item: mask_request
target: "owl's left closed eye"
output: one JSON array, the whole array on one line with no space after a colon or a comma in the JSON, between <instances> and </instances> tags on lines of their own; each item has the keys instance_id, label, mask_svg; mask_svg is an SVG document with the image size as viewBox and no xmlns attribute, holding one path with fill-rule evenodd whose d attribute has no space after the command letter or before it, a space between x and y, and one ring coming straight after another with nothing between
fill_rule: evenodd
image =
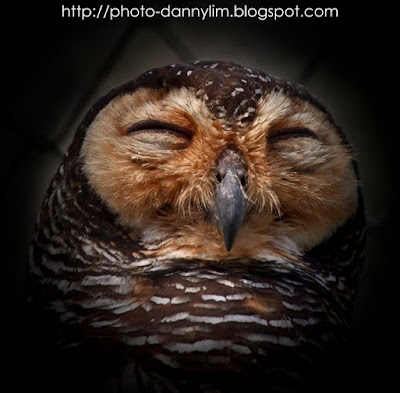
<instances>
[{"instance_id":1,"label":"owl's left closed eye","mask_svg":"<svg viewBox=\"0 0 400 393\"><path fill-rule=\"evenodd\" d=\"M271 130L268 134L268 142L274 142L282 140L285 140L293 138L307 138L318 139L317 135L314 131L309 128L301 126L296 126L292 127L288 127L281 129L275 130Z\"/></svg>"}]
</instances>

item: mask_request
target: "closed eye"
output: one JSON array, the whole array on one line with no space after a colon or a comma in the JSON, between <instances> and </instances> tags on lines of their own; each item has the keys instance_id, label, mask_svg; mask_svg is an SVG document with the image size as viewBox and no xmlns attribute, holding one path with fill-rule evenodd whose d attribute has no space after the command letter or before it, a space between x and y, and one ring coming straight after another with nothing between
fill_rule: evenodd
<instances>
[{"instance_id":1,"label":"closed eye","mask_svg":"<svg viewBox=\"0 0 400 393\"><path fill-rule=\"evenodd\" d=\"M157 120L148 119L134 123L127 129L127 135L143 133L153 132L172 135L183 138L190 141L192 134L193 133L189 130L171 123L166 122Z\"/></svg>"},{"instance_id":2,"label":"closed eye","mask_svg":"<svg viewBox=\"0 0 400 393\"><path fill-rule=\"evenodd\" d=\"M306 138L319 139L316 133L310 129L306 127L286 127L288 128L279 129L270 131L267 138L269 142L273 142L295 138L302 138L300 137Z\"/></svg>"}]
</instances>

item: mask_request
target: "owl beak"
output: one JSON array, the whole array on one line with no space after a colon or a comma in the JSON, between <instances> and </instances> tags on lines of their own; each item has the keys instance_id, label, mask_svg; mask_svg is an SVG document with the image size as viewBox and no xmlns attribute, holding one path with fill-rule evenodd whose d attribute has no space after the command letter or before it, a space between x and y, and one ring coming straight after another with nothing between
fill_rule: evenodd
<instances>
[{"instance_id":1,"label":"owl beak","mask_svg":"<svg viewBox=\"0 0 400 393\"><path fill-rule=\"evenodd\" d=\"M239 177L235 171L228 171L218 186L216 194L216 217L221 228L224 239L225 246L227 251L231 250L237 236L238 232L242 225L245 215L245 194Z\"/></svg>"},{"instance_id":2,"label":"owl beak","mask_svg":"<svg viewBox=\"0 0 400 393\"><path fill-rule=\"evenodd\" d=\"M216 169L216 177L218 182L216 190L215 210L214 214L220 226L224 239L225 246L227 251L231 250L233 246L239 230L242 226L246 211L246 196L243 185L246 179L246 165L242 155L237 151L233 149L226 149L220 156Z\"/></svg>"}]
</instances>

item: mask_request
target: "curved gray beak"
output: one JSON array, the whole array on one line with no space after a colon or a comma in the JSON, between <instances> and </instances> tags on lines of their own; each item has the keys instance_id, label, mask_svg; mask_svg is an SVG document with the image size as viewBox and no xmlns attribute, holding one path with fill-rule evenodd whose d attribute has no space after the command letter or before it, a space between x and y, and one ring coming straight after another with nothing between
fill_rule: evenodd
<instances>
[{"instance_id":1,"label":"curved gray beak","mask_svg":"<svg viewBox=\"0 0 400 393\"><path fill-rule=\"evenodd\" d=\"M218 186L216 196L216 208L215 213L223 234L226 250L229 252L232 248L238 232L243 222L245 214L245 195L239 177L232 171L228 171L222 181Z\"/></svg>"},{"instance_id":2,"label":"curved gray beak","mask_svg":"<svg viewBox=\"0 0 400 393\"><path fill-rule=\"evenodd\" d=\"M226 250L230 251L233 246L239 230L243 223L246 212L246 196L242 184L245 180L246 170L246 166L244 160L239 152L231 149L227 149L222 153L217 166L217 178L219 182L216 191L215 216L219 223L224 239Z\"/></svg>"}]
</instances>

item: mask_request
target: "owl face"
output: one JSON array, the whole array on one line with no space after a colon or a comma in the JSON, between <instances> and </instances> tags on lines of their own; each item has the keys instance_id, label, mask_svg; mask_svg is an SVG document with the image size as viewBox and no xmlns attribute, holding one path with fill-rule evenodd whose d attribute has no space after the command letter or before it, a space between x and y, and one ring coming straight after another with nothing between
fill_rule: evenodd
<instances>
[{"instance_id":1,"label":"owl face","mask_svg":"<svg viewBox=\"0 0 400 393\"><path fill-rule=\"evenodd\" d=\"M354 214L357 208L357 182L350 151L330 116L311 99L305 99L303 89L300 95L265 76L251 79L248 71L213 68L209 65L176 71L173 67L168 75L160 75L161 88L143 83L132 91L120 94L99 112L87 130L81 151L84 172L93 190L117 217L119 222L154 255L161 257L194 258L221 260L248 258L264 260L281 257L295 259L328 237ZM183 71L186 78L178 81Z\"/></svg>"}]
</instances>

